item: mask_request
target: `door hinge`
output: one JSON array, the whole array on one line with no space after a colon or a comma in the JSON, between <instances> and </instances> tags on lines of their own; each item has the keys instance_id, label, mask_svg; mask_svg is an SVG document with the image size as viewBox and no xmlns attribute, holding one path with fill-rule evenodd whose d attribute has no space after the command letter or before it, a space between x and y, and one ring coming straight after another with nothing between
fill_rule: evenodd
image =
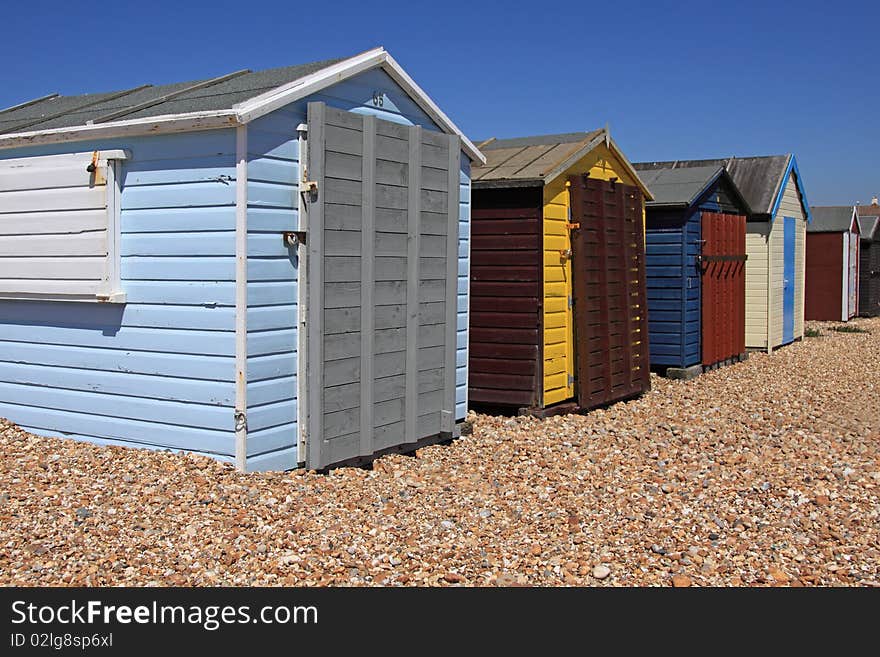
<instances>
[{"instance_id":1,"label":"door hinge","mask_svg":"<svg viewBox=\"0 0 880 657\"><path fill-rule=\"evenodd\" d=\"M573 385L574 381L574 376L570 374L567 376L568 386Z\"/></svg>"},{"instance_id":2,"label":"door hinge","mask_svg":"<svg viewBox=\"0 0 880 657\"><path fill-rule=\"evenodd\" d=\"M305 180L300 181L300 193L307 194L313 194L317 193L318 189L318 183L315 181Z\"/></svg>"},{"instance_id":3,"label":"door hinge","mask_svg":"<svg viewBox=\"0 0 880 657\"><path fill-rule=\"evenodd\" d=\"M568 295L567 300L567 304L569 309L573 308L573 297L572 295Z\"/></svg>"}]
</instances>

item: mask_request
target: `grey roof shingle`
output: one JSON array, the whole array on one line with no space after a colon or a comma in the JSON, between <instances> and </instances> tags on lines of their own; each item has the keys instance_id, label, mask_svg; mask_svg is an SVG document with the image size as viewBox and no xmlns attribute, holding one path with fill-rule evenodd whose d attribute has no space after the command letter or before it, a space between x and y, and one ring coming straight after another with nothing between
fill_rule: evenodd
<instances>
[{"instance_id":1,"label":"grey roof shingle","mask_svg":"<svg viewBox=\"0 0 880 657\"><path fill-rule=\"evenodd\" d=\"M853 210L853 206L813 206L811 209L813 220L807 227L807 232L848 232L852 224Z\"/></svg>"},{"instance_id":2,"label":"grey roof shingle","mask_svg":"<svg viewBox=\"0 0 880 657\"><path fill-rule=\"evenodd\" d=\"M781 155L750 157L734 157L721 159L684 160L661 162L644 162L633 165L641 177L645 171L656 169L671 169L716 167L721 166L726 168L738 189L755 214L770 214L772 210L779 189L791 158L791 154Z\"/></svg>"},{"instance_id":3,"label":"grey roof shingle","mask_svg":"<svg viewBox=\"0 0 880 657\"><path fill-rule=\"evenodd\" d=\"M690 205L713 183L724 170L722 166L706 166L702 167L655 169L643 170L639 172L640 178L654 195L654 200L646 205L651 206ZM639 164L634 162L633 166L638 170Z\"/></svg>"},{"instance_id":4,"label":"grey roof shingle","mask_svg":"<svg viewBox=\"0 0 880 657\"><path fill-rule=\"evenodd\" d=\"M472 169L472 179L478 187L480 182L487 183L501 181L539 181L554 168L601 134L604 130L596 130L589 132L581 132L487 141L477 145L487 159L486 164Z\"/></svg>"},{"instance_id":5,"label":"grey roof shingle","mask_svg":"<svg viewBox=\"0 0 880 657\"><path fill-rule=\"evenodd\" d=\"M877 233L878 225L880 222L880 216L874 215L860 215L858 219L860 226L861 239L867 241L872 241L878 237Z\"/></svg>"},{"instance_id":6,"label":"grey roof shingle","mask_svg":"<svg viewBox=\"0 0 880 657\"><path fill-rule=\"evenodd\" d=\"M221 76L216 83L187 91L192 86L210 81L211 79L136 88L127 91L69 96L57 96L23 107L0 112L0 134L8 134L80 126L108 115L152 101L169 94L184 91L170 99L123 115L113 120L125 120L203 111L231 109L236 104L321 70L343 60L334 59L258 71L247 71L234 77Z\"/></svg>"}]
</instances>

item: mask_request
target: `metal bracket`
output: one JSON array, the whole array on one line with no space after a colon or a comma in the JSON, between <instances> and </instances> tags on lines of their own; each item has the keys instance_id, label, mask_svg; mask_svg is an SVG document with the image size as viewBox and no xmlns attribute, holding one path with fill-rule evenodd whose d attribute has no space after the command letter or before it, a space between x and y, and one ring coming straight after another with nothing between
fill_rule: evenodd
<instances>
[{"instance_id":1,"label":"metal bracket","mask_svg":"<svg viewBox=\"0 0 880 657\"><path fill-rule=\"evenodd\" d=\"M302 244L306 243L306 231L284 231L282 236L285 246L289 248L295 248Z\"/></svg>"}]
</instances>

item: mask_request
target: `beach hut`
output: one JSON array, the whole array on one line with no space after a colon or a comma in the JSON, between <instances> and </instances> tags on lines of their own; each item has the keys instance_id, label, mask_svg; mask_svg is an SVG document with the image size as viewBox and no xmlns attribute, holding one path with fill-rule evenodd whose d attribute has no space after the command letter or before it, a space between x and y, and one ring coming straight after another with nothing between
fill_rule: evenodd
<instances>
[{"instance_id":1,"label":"beach hut","mask_svg":"<svg viewBox=\"0 0 880 657\"><path fill-rule=\"evenodd\" d=\"M806 243L805 320L847 321L858 313L859 257L860 228L855 206L825 206L811 208L813 219L807 229Z\"/></svg>"},{"instance_id":2,"label":"beach hut","mask_svg":"<svg viewBox=\"0 0 880 657\"><path fill-rule=\"evenodd\" d=\"M635 167L655 198L646 204L647 284L650 354L652 368L659 368L672 378L692 378L708 368L745 357L745 232L749 206L723 166L647 168L636 162Z\"/></svg>"},{"instance_id":3,"label":"beach hut","mask_svg":"<svg viewBox=\"0 0 880 657\"><path fill-rule=\"evenodd\" d=\"M876 197L870 206L857 206L860 226L860 238L859 291L859 309L857 313L861 316L872 317L880 315L880 230L878 226L880 222L880 209Z\"/></svg>"},{"instance_id":4,"label":"beach hut","mask_svg":"<svg viewBox=\"0 0 880 657\"><path fill-rule=\"evenodd\" d=\"M196 452L234 463L241 470L316 468L361 461L388 450L405 450L454 435L466 409L467 277L470 165L483 156L388 53L380 48L348 58L254 72L244 70L205 80L74 96L49 95L2 111L0 121L0 414L36 434L76 437L100 443Z\"/></svg>"},{"instance_id":5,"label":"beach hut","mask_svg":"<svg viewBox=\"0 0 880 657\"><path fill-rule=\"evenodd\" d=\"M480 146L488 161L473 170L469 392L471 403L522 409L539 415L598 406L641 393L649 388L648 342L644 268L643 199L652 197L606 129L590 132L485 141Z\"/></svg>"},{"instance_id":6,"label":"beach hut","mask_svg":"<svg viewBox=\"0 0 880 657\"><path fill-rule=\"evenodd\" d=\"M769 351L803 337L806 227L811 218L802 180L794 154L645 163L640 165L641 169L683 168L715 166L725 167L752 211L746 226L746 261L745 274L746 296L746 349Z\"/></svg>"}]
</instances>

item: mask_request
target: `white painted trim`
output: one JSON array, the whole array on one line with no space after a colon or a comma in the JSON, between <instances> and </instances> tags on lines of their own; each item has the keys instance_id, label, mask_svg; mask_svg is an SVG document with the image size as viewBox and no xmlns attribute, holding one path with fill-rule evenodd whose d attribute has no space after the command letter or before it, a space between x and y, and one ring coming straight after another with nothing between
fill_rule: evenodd
<instances>
[{"instance_id":1,"label":"white painted trim","mask_svg":"<svg viewBox=\"0 0 880 657\"><path fill-rule=\"evenodd\" d=\"M119 292L107 295L99 294L52 294L20 292L10 292L8 293L0 292L0 299L9 300L64 301L69 302L92 303L126 303L126 297L125 293Z\"/></svg>"},{"instance_id":2,"label":"white painted trim","mask_svg":"<svg viewBox=\"0 0 880 657\"><path fill-rule=\"evenodd\" d=\"M242 472L246 471L247 463L247 254L247 205L248 201L247 126L239 126L236 130L236 205L235 250L236 257L235 282L235 364L236 371L235 386L235 413L234 417L235 435L235 457L236 469Z\"/></svg>"},{"instance_id":3,"label":"white painted trim","mask_svg":"<svg viewBox=\"0 0 880 657\"><path fill-rule=\"evenodd\" d=\"M306 241L300 240L297 249L297 378L298 395L297 402L297 464L304 466L307 460L309 435L308 430L308 328L307 324L308 310L308 290L307 269L308 247ZM298 138L298 162L299 168L297 185L298 230L308 234L308 206L299 183L307 180L308 166L308 125L304 123L297 126Z\"/></svg>"},{"instance_id":4,"label":"white painted trim","mask_svg":"<svg viewBox=\"0 0 880 657\"><path fill-rule=\"evenodd\" d=\"M385 51L381 48L376 48L320 70L316 72L283 85L233 106L240 121L244 123L252 121L295 101L375 67L381 65Z\"/></svg>"},{"instance_id":5,"label":"white painted trim","mask_svg":"<svg viewBox=\"0 0 880 657\"><path fill-rule=\"evenodd\" d=\"M390 55L384 48L379 47L357 55L235 105L232 109L160 116L21 133L0 136L0 149L80 140L227 128L244 124L323 89L378 66L390 75L438 125L449 134L457 134L461 139L463 149L472 160L485 164L486 159L478 149Z\"/></svg>"},{"instance_id":6,"label":"white painted trim","mask_svg":"<svg viewBox=\"0 0 880 657\"><path fill-rule=\"evenodd\" d=\"M0 160L0 167L7 167L21 168L34 166L45 167L54 164L67 165L72 160L81 159L86 163L90 163L95 151L81 151L79 152L55 154ZM131 159L131 151L120 149L109 149L107 150L98 150L98 164L104 166L110 161Z\"/></svg>"},{"instance_id":7,"label":"white painted trim","mask_svg":"<svg viewBox=\"0 0 880 657\"><path fill-rule=\"evenodd\" d=\"M841 321L846 322L849 318L848 314L849 308L849 272L850 266L849 257L850 253L849 242L849 232L841 233L842 255L842 308Z\"/></svg>"},{"instance_id":8,"label":"white painted trim","mask_svg":"<svg viewBox=\"0 0 880 657\"><path fill-rule=\"evenodd\" d=\"M381 67L415 100L430 117L450 134L456 134L460 137L463 149L468 155L472 161L478 161L482 164L486 164L486 158L479 150L467 137L402 68L391 55L383 51L385 55L385 61Z\"/></svg>"},{"instance_id":9,"label":"white painted trim","mask_svg":"<svg viewBox=\"0 0 880 657\"><path fill-rule=\"evenodd\" d=\"M122 158L108 159L106 167L107 226L106 233L107 255L107 268L104 295L109 299L121 294L121 244L121 194L120 185L121 167L120 162Z\"/></svg>"},{"instance_id":10,"label":"white painted trim","mask_svg":"<svg viewBox=\"0 0 880 657\"><path fill-rule=\"evenodd\" d=\"M85 125L4 135L0 135L0 149L14 148L45 144L63 143L95 139L126 137L153 134L163 134L235 127L238 123L236 113L230 109L221 111L202 112L174 115L168 115L91 125Z\"/></svg>"}]
</instances>

